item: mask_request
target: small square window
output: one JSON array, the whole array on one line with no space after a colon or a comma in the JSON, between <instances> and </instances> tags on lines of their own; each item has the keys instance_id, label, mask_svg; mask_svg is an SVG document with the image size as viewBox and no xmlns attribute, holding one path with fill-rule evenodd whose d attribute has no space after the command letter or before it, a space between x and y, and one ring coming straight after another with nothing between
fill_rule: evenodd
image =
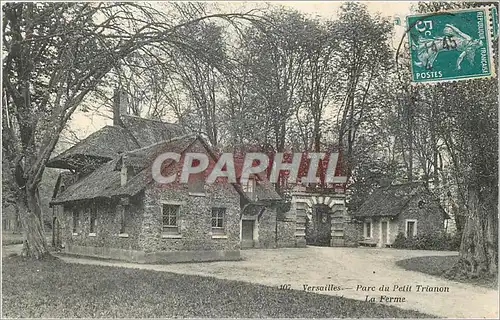
<instances>
[{"instance_id":1,"label":"small square window","mask_svg":"<svg viewBox=\"0 0 500 320\"><path fill-rule=\"evenodd\" d=\"M254 192L255 180L251 178L249 178L246 182L242 183L242 188L244 192L248 193L252 193Z\"/></svg>"},{"instance_id":2,"label":"small square window","mask_svg":"<svg viewBox=\"0 0 500 320\"><path fill-rule=\"evenodd\" d=\"M127 233L127 229L126 212L127 208L125 206L121 205L120 205L119 209L120 219L120 234L125 234Z\"/></svg>"},{"instance_id":3,"label":"small square window","mask_svg":"<svg viewBox=\"0 0 500 320\"><path fill-rule=\"evenodd\" d=\"M416 221L414 220L407 220L406 223L406 237L409 238L416 236Z\"/></svg>"},{"instance_id":4,"label":"small square window","mask_svg":"<svg viewBox=\"0 0 500 320\"><path fill-rule=\"evenodd\" d=\"M246 182L242 182L241 186L244 193L245 192L249 198L253 200L254 199L255 191L255 179L251 178L249 178Z\"/></svg>"},{"instance_id":5,"label":"small square window","mask_svg":"<svg viewBox=\"0 0 500 320\"><path fill-rule=\"evenodd\" d=\"M212 222L211 224L212 228L212 232L220 233L224 232L226 208L212 208Z\"/></svg>"},{"instance_id":6,"label":"small square window","mask_svg":"<svg viewBox=\"0 0 500 320\"><path fill-rule=\"evenodd\" d=\"M364 236L366 238L372 238L372 223L371 221L367 221L366 223L365 221Z\"/></svg>"},{"instance_id":7,"label":"small square window","mask_svg":"<svg viewBox=\"0 0 500 320\"><path fill-rule=\"evenodd\" d=\"M180 206L176 205L169 205L165 204L164 206L163 204L163 215L162 213L163 221L163 231L169 233L178 233L178 219L180 208Z\"/></svg>"},{"instance_id":8,"label":"small square window","mask_svg":"<svg viewBox=\"0 0 500 320\"><path fill-rule=\"evenodd\" d=\"M80 223L79 218L80 220L80 214L79 210L74 210L73 213L73 233L78 233L79 231L79 227Z\"/></svg>"}]
</instances>

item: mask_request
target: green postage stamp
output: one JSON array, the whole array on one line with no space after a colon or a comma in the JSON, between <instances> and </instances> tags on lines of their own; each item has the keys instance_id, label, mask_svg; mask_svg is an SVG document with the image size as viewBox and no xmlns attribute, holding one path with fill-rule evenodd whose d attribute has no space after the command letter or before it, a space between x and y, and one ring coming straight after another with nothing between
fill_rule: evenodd
<instances>
[{"instance_id":1,"label":"green postage stamp","mask_svg":"<svg viewBox=\"0 0 500 320\"><path fill-rule=\"evenodd\" d=\"M463 10L450 11L407 16L407 22L412 74L412 81L416 83L431 82L439 82L490 77L495 75L491 42L490 19L489 7L479 7Z\"/></svg>"}]
</instances>

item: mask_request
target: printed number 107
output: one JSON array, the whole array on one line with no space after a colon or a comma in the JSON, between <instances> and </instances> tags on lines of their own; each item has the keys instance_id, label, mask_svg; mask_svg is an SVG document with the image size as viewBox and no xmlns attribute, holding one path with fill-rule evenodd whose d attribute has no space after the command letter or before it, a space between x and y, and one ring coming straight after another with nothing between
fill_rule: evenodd
<instances>
[{"instance_id":1,"label":"printed number 107","mask_svg":"<svg viewBox=\"0 0 500 320\"><path fill-rule=\"evenodd\" d=\"M291 289L291 285L289 284L283 284L279 286L279 289L282 290L289 290Z\"/></svg>"},{"instance_id":2,"label":"printed number 107","mask_svg":"<svg viewBox=\"0 0 500 320\"><path fill-rule=\"evenodd\" d=\"M415 27L418 32L424 32L424 35L429 36L431 35L431 31L433 27L432 25L432 21L418 21Z\"/></svg>"}]
</instances>

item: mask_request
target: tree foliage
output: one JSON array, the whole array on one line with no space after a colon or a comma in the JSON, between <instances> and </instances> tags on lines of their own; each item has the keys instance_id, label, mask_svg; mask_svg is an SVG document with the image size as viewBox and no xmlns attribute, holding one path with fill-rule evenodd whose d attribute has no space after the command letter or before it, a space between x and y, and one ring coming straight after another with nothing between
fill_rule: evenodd
<instances>
[{"instance_id":1,"label":"tree foliage","mask_svg":"<svg viewBox=\"0 0 500 320\"><path fill-rule=\"evenodd\" d=\"M461 252L462 263L467 273L494 273L497 267L498 137L498 85L495 79L466 81L428 86L413 86L410 82L410 59L404 44L395 50L391 46L393 27L387 19L369 13L365 5L358 3L344 3L335 18L319 20L296 11L276 6L258 14L220 13L215 9L196 3L151 5L128 3L9 3L4 5L4 49L6 53L3 63L3 139L4 163L9 170L6 175L16 182L4 185L10 193L9 201L19 203L27 236L28 251L37 256L45 251L44 241L35 235L40 231L37 191L45 166L70 118L77 108L85 110L109 104L114 86L119 86L131 95L131 113L152 118L173 120L195 132L203 134L212 145L223 149L262 151L270 153L294 151L330 152L340 150L342 155L343 173L349 177L347 189L350 210L356 210L375 188L389 182L424 181L453 216L458 233L463 233ZM461 8L467 3L418 3L415 9L422 12ZM278 191L285 193L284 186L278 185Z\"/></svg>"},{"instance_id":2,"label":"tree foliage","mask_svg":"<svg viewBox=\"0 0 500 320\"><path fill-rule=\"evenodd\" d=\"M119 74L122 62L136 53L142 53L153 60L158 57L154 52L166 52L173 50L192 54L197 40L187 36L185 29L210 18L219 18L232 23L237 19L253 20L250 14L206 14L201 4L182 4L172 3L161 9L148 4L111 3L8 3L3 6L3 43L6 54L3 63L3 96L5 108L3 108L3 153L8 162L10 176L15 177L15 184L9 189L14 193L21 210L21 221L26 232L25 253L38 258L44 256L47 251L41 223L41 215L38 195L38 188L46 165L70 117L90 93L99 92L109 79L112 70Z\"/></svg>"}]
</instances>

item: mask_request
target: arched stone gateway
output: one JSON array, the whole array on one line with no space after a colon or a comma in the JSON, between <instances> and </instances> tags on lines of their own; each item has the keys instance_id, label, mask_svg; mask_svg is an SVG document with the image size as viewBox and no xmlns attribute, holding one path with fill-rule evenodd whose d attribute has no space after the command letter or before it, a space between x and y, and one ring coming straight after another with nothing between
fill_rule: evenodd
<instances>
[{"instance_id":1,"label":"arched stone gateway","mask_svg":"<svg viewBox=\"0 0 500 320\"><path fill-rule=\"evenodd\" d=\"M344 194L338 194L327 196L316 194L302 192L292 193L292 207L296 212L296 240L297 246L303 246L309 244L336 246L345 246L344 234L345 224L347 217ZM325 234L325 230L329 230L329 234Z\"/></svg>"},{"instance_id":2,"label":"arched stone gateway","mask_svg":"<svg viewBox=\"0 0 500 320\"><path fill-rule=\"evenodd\" d=\"M312 208L312 214L307 215L306 222L306 245L326 246L330 246L332 237L331 232L331 208L324 204L314 204Z\"/></svg>"}]
</instances>

